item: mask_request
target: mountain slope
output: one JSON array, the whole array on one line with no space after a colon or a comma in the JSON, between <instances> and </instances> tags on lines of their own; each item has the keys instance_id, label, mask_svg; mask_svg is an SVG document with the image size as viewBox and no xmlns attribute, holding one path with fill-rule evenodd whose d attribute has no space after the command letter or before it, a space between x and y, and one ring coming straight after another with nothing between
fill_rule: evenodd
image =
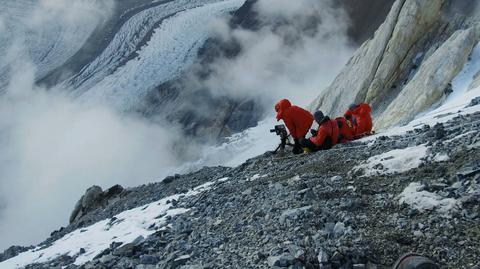
<instances>
[{"instance_id":1,"label":"mountain slope","mask_svg":"<svg viewBox=\"0 0 480 269\"><path fill-rule=\"evenodd\" d=\"M267 154L250 160L236 168L205 168L196 173L167 178L161 183L151 184L127 190L106 204L90 211L66 228L52 234L51 238L37 248L0 263L0 269L31 264L26 268L48 268L67 265L71 268L113 267L120 268L171 268L186 264L184 268L231 267L240 268L298 267L315 268L325 266L350 268L355 264L388 268L402 253L412 251L430 256L443 267L469 268L478 262L480 211L478 204L480 197L480 173L478 159L480 155L480 138L477 131L480 125L479 88L420 119L412 126L337 147L332 150L306 155L280 158Z\"/></svg>"}]
</instances>

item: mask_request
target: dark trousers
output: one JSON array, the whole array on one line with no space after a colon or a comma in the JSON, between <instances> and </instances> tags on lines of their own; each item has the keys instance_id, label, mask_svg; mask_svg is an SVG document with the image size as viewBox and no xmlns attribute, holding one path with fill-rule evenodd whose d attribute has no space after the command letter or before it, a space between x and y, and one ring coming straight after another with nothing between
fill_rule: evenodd
<instances>
[{"instance_id":1,"label":"dark trousers","mask_svg":"<svg viewBox=\"0 0 480 269\"><path fill-rule=\"evenodd\" d=\"M330 138L328 137L323 144L324 145L319 146L315 145L310 139L300 139L300 143L301 147L306 148L308 148L310 151L315 152L321 150L328 150L332 148L332 143Z\"/></svg>"},{"instance_id":2,"label":"dark trousers","mask_svg":"<svg viewBox=\"0 0 480 269\"><path fill-rule=\"evenodd\" d=\"M300 144L302 148L307 148L311 151L314 152L319 150L319 149L310 139L306 139L304 138L300 140Z\"/></svg>"},{"instance_id":3,"label":"dark trousers","mask_svg":"<svg viewBox=\"0 0 480 269\"><path fill-rule=\"evenodd\" d=\"M303 139L305 138L301 138L299 141L298 139L294 139L294 144L293 151L292 149L293 154L299 154L303 153L303 148L300 143L300 140Z\"/></svg>"}]
</instances>

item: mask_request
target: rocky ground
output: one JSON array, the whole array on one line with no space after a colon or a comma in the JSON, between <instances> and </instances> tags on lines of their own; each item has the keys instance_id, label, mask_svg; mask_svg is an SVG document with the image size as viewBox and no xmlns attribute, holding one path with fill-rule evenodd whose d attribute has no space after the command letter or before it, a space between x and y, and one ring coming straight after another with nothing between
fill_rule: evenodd
<instances>
[{"instance_id":1,"label":"rocky ground","mask_svg":"<svg viewBox=\"0 0 480 269\"><path fill-rule=\"evenodd\" d=\"M296 268L390 268L397 258L406 252L416 252L430 257L443 268L478 268L480 260L480 135L480 113L464 116L458 116L449 122L432 127L422 126L402 136L381 136L374 140L339 145L333 150L299 156L278 157L268 153L250 160L236 168L205 168L196 173L169 177L162 182L121 191L116 187L116 194L108 196L108 191L97 197L97 207L84 208L84 212L70 226L57 231L45 242L47 246L71 231L114 216L122 211L144 205L176 193L184 193L196 186L228 176L228 180L216 181L212 188L201 194L171 201L171 207L189 208L188 213L167 219L168 228L159 230L147 238L140 237L132 243L123 245L112 243L111 247L80 268ZM398 149L412 149L422 145L428 149L419 166L400 173L389 171L387 165L378 164L370 169L362 169L369 158ZM413 183L418 185L416 196L421 194L434 200L432 205L420 207L410 202L400 203L400 197ZM64 256L46 264L33 264L27 268L79 268L73 264L75 257ZM382 161L393 160L398 157L392 155ZM445 209L445 201L450 201L452 206Z\"/></svg>"}]
</instances>

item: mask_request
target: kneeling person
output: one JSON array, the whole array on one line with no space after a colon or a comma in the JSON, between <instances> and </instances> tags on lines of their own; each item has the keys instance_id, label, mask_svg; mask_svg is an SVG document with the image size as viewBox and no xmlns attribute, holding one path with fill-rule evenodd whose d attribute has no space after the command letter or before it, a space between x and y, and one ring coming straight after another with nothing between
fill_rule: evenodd
<instances>
[{"instance_id":1,"label":"kneeling person","mask_svg":"<svg viewBox=\"0 0 480 269\"><path fill-rule=\"evenodd\" d=\"M317 111L314 115L314 119L319 125L318 131L309 139L301 139L300 144L305 148L313 152L321 150L326 150L330 149L337 144L339 135L339 130L337 122L338 121L332 120L327 116L325 116L321 111Z\"/></svg>"},{"instance_id":2,"label":"kneeling person","mask_svg":"<svg viewBox=\"0 0 480 269\"><path fill-rule=\"evenodd\" d=\"M370 134L371 134L373 127L373 123L371 115L372 109L369 104L363 103L358 104L352 104L349 108L345 113L345 118L353 123L354 127L354 133L355 139L358 139Z\"/></svg>"}]
</instances>

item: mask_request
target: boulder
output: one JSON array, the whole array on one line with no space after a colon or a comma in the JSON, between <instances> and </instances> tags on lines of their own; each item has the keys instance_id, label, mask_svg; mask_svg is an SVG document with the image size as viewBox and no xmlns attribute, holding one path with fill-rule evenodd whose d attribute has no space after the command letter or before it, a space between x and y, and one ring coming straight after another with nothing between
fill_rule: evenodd
<instances>
[{"instance_id":1,"label":"boulder","mask_svg":"<svg viewBox=\"0 0 480 269\"><path fill-rule=\"evenodd\" d=\"M119 185L115 185L104 192L101 187L97 186L93 186L87 189L85 193L76 204L71 214L69 219L70 223L76 222L86 214L94 210L99 208L103 208L110 203L116 198L124 191L123 187Z\"/></svg>"}]
</instances>

